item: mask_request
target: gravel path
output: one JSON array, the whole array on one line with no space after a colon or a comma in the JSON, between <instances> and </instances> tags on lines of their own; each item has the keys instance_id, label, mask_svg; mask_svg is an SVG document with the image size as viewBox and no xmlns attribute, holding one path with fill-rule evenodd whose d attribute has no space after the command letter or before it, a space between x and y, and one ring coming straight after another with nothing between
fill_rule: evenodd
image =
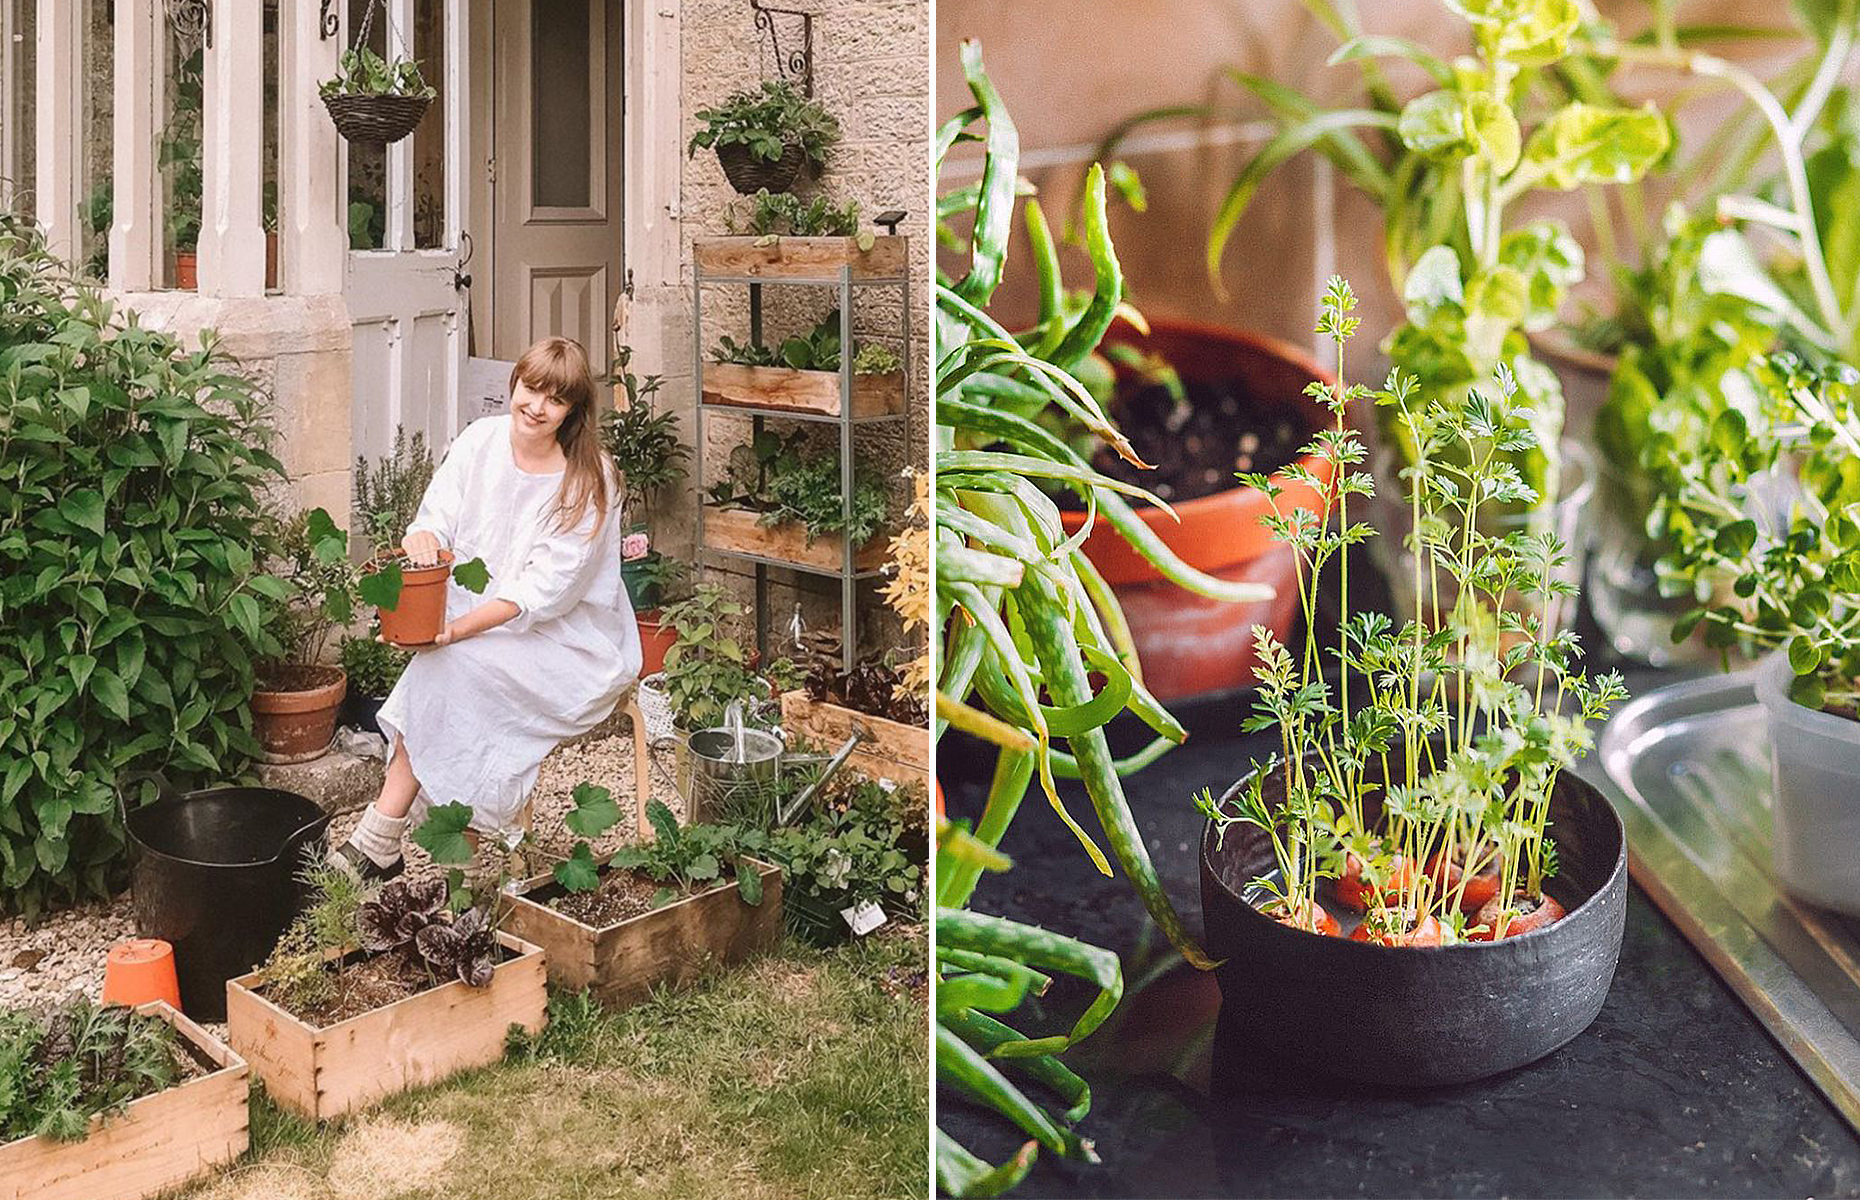
<instances>
[{"instance_id":1,"label":"gravel path","mask_svg":"<svg viewBox=\"0 0 1860 1200\"><path fill-rule=\"evenodd\" d=\"M56 1007L74 994L100 996L107 952L114 943L135 936L131 900L126 893L108 902L97 902L54 914L32 929L20 918L0 921L0 1006L44 1009ZM586 780L612 789L623 815L620 824L593 844L597 855L632 840L634 824L632 746L630 733L623 733L558 748L543 764L534 795L534 828L545 843L562 839L561 817L570 809L573 788ZM673 787L671 751L654 752L653 793L683 819L683 804ZM407 844L409 872L421 873L437 869L409 837ZM331 822L332 838L345 839L360 819L360 812L341 815Z\"/></svg>"}]
</instances>

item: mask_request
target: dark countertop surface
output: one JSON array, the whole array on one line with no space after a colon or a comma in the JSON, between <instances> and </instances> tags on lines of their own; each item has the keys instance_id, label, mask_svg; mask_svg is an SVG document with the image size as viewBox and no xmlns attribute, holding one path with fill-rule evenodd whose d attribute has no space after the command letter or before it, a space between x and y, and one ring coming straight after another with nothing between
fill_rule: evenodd
<instances>
[{"instance_id":1,"label":"dark countertop surface","mask_svg":"<svg viewBox=\"0 0 1860 1200\"><path fill-rule=\"evenodd\" d=\"M1121 953L1127 994L1114 1017L1065 1057L1092 1085L1095 1106L1079 1127L1104 1160L1098 1165L1068 1163L1046 1153L1015 1196L1860 1196L1860 1140L1789 1060L1752 1015L1637 886L1631 889L1622 957L1604 1009L1589 1030L1548 1058L1492 1079L1436 1091L1369 1090L1316 1078L1288 1078L1256 1065L1244 1032L1221 1029L1216 984L1167 951L1124 879L1101 877L1037 793L1029 795L1002 845L1016 865L979 886L973 907L1041 925ZM1193 731L1189 742L1126 782L1127 795L1161 877L1192 930L1201 928L1194 849L1201 825L1189 798L1205 786L1219 793L1271 747L1236 733L1250 699L1172 706ZM947 735L938 746L940 775L951 816L979 814L993 755L979 743ZM1000 1161L1024 1140L1007 1122L946 1092L939 1096L939 1125L988 1161ZM1019 1028L1062 1028L1084 1002L1084 992L1060 986L1008 1019ZM1095 830L1081 785L1061 784L1068 806ZM1657 672L1630 677L1635 695L1665 680Z\"/></svg>"}]
</instances>

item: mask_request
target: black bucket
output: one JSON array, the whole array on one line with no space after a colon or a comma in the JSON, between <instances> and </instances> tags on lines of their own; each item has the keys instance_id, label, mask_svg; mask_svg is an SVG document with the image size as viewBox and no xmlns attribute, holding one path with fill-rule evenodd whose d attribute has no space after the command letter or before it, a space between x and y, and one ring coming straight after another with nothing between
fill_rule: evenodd
<instances>
[{"instance_id":1,"label":"black bucket","mask_svg":"<svg viewBox=\"0 0 1860 1200\"><path fill-rule=\"evenodd\" d=\"M132 878L137 932L172 944L183 1011L196 1020L215 1022L226 1019L226 980L248 972L266 958L306 901L298 876L306 849L320 844L330 817L308 798L282 790L251 787L226 787L176 794L162 781L161 795L154 803L125 812L128 835L139 854Z\"/></svg>"}]
</instances>

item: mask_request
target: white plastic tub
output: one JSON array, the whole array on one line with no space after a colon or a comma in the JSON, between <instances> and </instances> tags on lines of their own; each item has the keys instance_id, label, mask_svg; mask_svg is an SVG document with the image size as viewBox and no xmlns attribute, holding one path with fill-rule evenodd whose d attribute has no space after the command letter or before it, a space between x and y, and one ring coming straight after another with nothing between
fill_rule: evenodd
<instances>
[{"instance_id":1,"label":"white plastic tub","mask_svg":"<svg viewBox=\"0 0 1860 1200\"><path fill-rule=\"evenodd\" d=\"M1860 916L1860 722L1808 708L1789 699L1787 692L1793 674L1783 653L1776 653L1760 662L1754 688L1766 714L1772 746L1773 776L1772 839L1775 870L1785 887L1802 900Z\"/></svg>"}]
</instances>

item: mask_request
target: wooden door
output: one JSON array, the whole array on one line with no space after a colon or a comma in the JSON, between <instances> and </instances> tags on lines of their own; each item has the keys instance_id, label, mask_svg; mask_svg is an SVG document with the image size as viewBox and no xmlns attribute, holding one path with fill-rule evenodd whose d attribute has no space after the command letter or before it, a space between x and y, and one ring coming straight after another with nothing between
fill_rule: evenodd
<instances>
[{"instance_id":1,"label":"wooden door","mask_svg":"<svg viewBox=\"0 0 1860 1200\"><path fill-rule=\"evenodd\" d=\"M492 196L490 337L480 330L479 353L512 360L537 338L558 334L581 341L597 374L606 371L611 353L609 330L624 281L622 262L621 109L621 16L618 0L495 0L495 78L491 156Z\"/></svg>"}]
</instances>

